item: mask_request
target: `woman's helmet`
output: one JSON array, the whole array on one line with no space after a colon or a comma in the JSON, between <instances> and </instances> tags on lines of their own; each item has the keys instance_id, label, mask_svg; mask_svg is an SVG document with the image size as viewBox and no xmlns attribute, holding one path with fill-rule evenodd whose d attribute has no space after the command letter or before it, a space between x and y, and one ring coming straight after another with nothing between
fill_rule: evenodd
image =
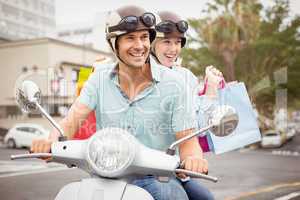
<instances>
[{"instance_id":1,"label":"woman's helmet","mask_svg":"<svg viewBox=\"0 0 300 200\"><path fill-rule=\"evenodd\" d=\"M109 12L107 20L105 32L106 32L106 38L110 46L115 54L117 54L116 47L116 42L119 36L132 32L140 30L148 30L150 35L150 43L154 40L156 36L155 26L156 22L156 18L154 14L147 12L142 8L135 6L125 6L113 11Z\"/></svg>"},{"instance_id":2,"label":"woman's helmet","mask_svg":"<svg viewBox=\"0 0 300 200\"><path fill-rule=\"evenodd\" d=\"M185 34L188 29L188 25L187 21L183 20L176 14L172 12L166 11L162 11L157 13L158 17L158 21L156 26L155 27L155 28L157 32L157 37L163 37L161 38L173 36L178 37L180 37L182 39L181 44L182 49L185 46L186 42L186 38Z\"/></svg>"}]
</instances>

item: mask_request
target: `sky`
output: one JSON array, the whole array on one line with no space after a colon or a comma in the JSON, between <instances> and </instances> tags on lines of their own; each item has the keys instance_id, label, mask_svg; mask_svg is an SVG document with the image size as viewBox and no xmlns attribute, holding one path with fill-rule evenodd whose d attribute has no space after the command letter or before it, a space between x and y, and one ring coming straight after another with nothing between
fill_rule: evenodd
<instances>
[{"instance_id":1,"label":"sky","mask_svg":"<svg viewBox=\"0 0 300 200\"><path fill-rule=\"evenodd\" d=\"M56 8L56 19L57 25L71 24L75 24L80 22L93 21L95 17L96 13L112 10L124 5L135 5L140 6L150 11L166 10L173 11L185 18L197 18L201 16L201 11L209 0L163 0L165 1L159 0L104 0L55 0ZM300 14L300 0L290 0L291 4L291 14ZM262 2L267 4L273 1L271 0L262 0Z\"/></svg>"}]
</instances>

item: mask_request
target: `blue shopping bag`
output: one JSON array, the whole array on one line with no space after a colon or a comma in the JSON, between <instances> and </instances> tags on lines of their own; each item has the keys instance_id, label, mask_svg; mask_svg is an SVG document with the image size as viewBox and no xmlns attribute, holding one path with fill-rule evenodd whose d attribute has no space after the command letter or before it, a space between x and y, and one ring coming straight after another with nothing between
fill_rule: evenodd
<instances>
[{"instance_id":1,"label":"blue shopping bag","mask_svg":"<svg viewBox=\"0 0 300 200\"><path fill-rule=\"evenodd\" d=\"M207 138L209 145L210 150L216 154L219 154L234 150L259 141L261 140L261 134L258 125L257 120L244 83L240 82L238 83L228 84L227 83L223 89L218 90L218 103L221 105L227 105L231 106L235 108L238 114L239 118L239 122L236 128L233 133L227 136L223 137L218 137L211 133L207 134Z\"/></svg>"}]
</instances>

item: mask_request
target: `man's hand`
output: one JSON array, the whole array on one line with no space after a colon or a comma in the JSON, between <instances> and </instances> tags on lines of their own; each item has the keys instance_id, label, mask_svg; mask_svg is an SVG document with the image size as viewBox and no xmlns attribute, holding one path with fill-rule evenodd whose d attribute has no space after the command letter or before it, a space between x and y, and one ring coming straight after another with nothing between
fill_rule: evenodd
<instances>
[{"instance_id":1,"label":"man's hand","mask_svg":"<svg viewBox=\"0 0 300 200\"><path fill-rule=\"evenodd\" d=\"M36 139L38 140L33 140L30 150L31 153L50 153L51 149L51 145L53 142L53 140L45 139Z\"/></svg>"},{"instance_id":2,"label":"man's hand","mask_svg":"<svg viewBox=\"0 0 300 200\"><path fill-rule=\"evenodd\" d=\"M181 165L183 168L184 169L196 172L201 173L207 174L208 172L208 163L206 159L199 157L193 156L189 156L185 158L186 159L182 161Z\"/></svg>"},{"instance_id":3,"label":"man's hand","mask_svg":"<svg viewBox=\"0 0 300 200\"><path fill-rule=\"evenodd\" d=\"M208 162L207 160L200 157L191 156L187 156L186 159L181 162L181 168L187 170L204 174L208 174ZM180 173L176 175L182 179L186 179L187 177L184 173Z\"/></svg>"},{"instance_id":4,"label":"man's hand","mask_svg":"<svg viewBox=\"0 0 300 200\"><path fill-rule=\"evenodd\" d=\"M188 140L181 144L180 144L179 148L181 163L181 168L195 172L207 174L208 172L208 164L207 160L203 158L203 153L201 148L196 137L195 137ZM184 130L186 131L177 132L176 134L176 138L177 140L182 138L194 132L194 129ZM184 179L185 177L186 179L186 175L182 174L178 174L179 177Z\"/></svg>"}]
</instances>

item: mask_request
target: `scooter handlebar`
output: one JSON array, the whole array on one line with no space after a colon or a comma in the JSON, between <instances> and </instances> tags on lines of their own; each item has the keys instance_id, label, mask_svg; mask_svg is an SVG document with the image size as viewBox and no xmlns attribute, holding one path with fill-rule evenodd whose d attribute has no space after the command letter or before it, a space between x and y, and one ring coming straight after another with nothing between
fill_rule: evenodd
<instances>
[{"instance_id":1,"label":"scooter handlebar","mask_svg":"<svg viewBox=\"0 0 300 200\"><path fill-rule=\"evenodd\" d=\"M47 158L52 157L52 154L50 153L32 153L28 154L25 154L11 155L11 160L21 159L36 158Z\"/></svg>"}]
</instances>

